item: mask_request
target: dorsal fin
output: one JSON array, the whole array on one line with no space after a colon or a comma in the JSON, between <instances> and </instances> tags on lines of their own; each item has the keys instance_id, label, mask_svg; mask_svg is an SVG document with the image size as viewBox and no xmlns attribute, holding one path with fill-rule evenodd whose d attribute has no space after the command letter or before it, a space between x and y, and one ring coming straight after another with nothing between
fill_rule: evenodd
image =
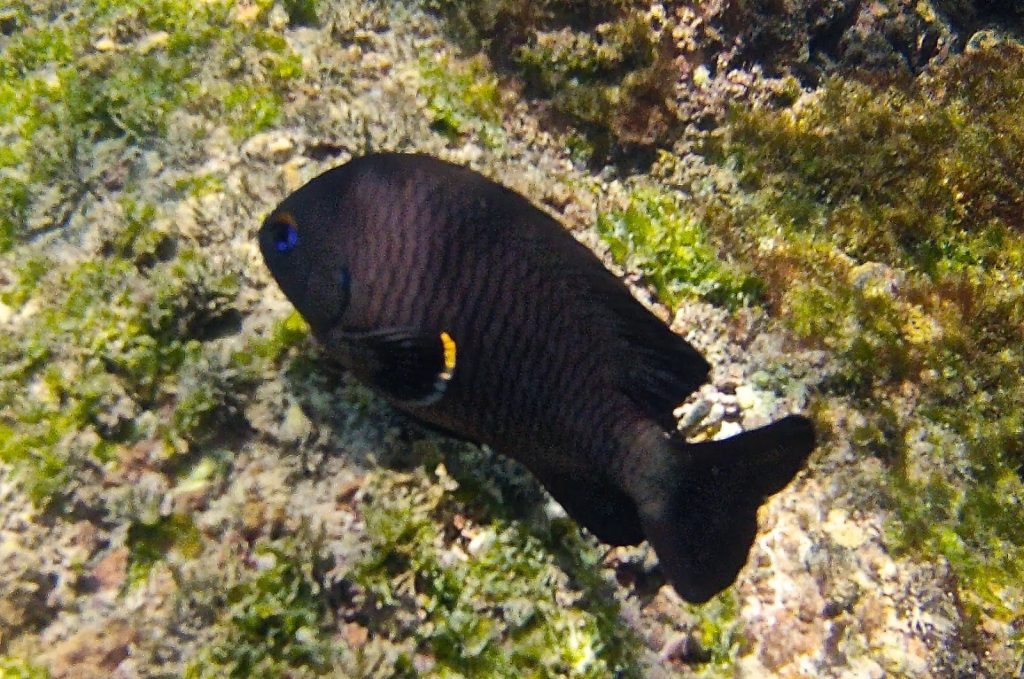
<instances>
[{"instance_id":1,"label":"dorsal fin","mask_svg":"<svg viewBox=\"0 0 1024 679\"><path fill-rule=\"evenodd\" d=\"M592 311L588 315L597 323L606 325L601 335L612 340L607 348L621 388L652 418L668 429L675 429L674 409L706 381L710 366L697 350L636 300L624 283L606 268L597 256L552 218L551 224L539 225L532 235L541 253L550 253L547 264L557 271L558 277L567 280L583 304L591 306Z\"/></svg>"},{"instance_id":2,"label":"dorsal fin","mask_svg":"<svg viewBox=\"0 0 1024 679\"><path fill-rule=\"evenodd\" d=\"M619 294L605 296L605 304L613 311L618 323L616 330L626 346L626 360L620 364L623 389L646 410L649 415L667 428L675 429L675 422L672 412L677 406L706 381L710 366L696 349L640 304L618 280Z\"/></svg>"}]
</instances>

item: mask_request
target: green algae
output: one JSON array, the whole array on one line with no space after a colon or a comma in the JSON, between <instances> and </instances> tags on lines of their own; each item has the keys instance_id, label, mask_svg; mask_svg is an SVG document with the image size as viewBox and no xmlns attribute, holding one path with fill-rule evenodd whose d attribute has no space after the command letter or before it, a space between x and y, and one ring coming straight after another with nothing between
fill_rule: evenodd
<instances>
[{"instance_id":1,"label":"green algae","mask_svg":"<svg viewBox=\"0 0 1024 679\"><path fill-rule=\"evenodd\" d=\"M549 535L531 533L521 522L490 516L465 502L480 502L481 493L460 491L462 485L492 485L494 481L464 476L458 481L441 465L431 475L420 469L407 474L380 475L370 486L369 499L363 511L372 548L353 572L353 580L380 614L371 632L402 638L412 636L418 653L426 653L434 663L433 673L439 676L634 676L639 674L634 653L638 642L618 622L616 602L601 594L598 549L580 539L576 527L553 526ZM568 585L574 603L566 606L554 593ZM455 527L464 517L476 517L470 526Z\"/></svg>"},{"instance_id":2,"label":"green algae","mask_svg":"<svg viewBox=\"0 0 1024 679\"><path fill-rule=\"evenodd\" d=\"M650 143L660 136L666 123L663 117L673 78L668 64L661 58L660 41L651 28L650 22L641 12L631 11L585 32L566 28L556 31L537 31L527 42L516 49L513 60L528 85L550 100L555 109L569 116L583 126L624 141Z\"/></svg>"},{"instance_id":3,"label":"green algae","mask_svg":"<svg viewBox=\"0 0 1024 679\"><path fill-rule=\"evenodd\" d=\"M265 129L280 117L282 84L301 76L301 60L289 47L271 17L273 4L265 1L253 4L254 14L244 16L231 2L221 1L197 4L176 0L136 1L87 3L79 13L64 12L49 3L18 3L20 28L7 39L0 61L0 138L4 142L0 166L0 252L7 250L21 237L63 224L74 201L51 214L42 205L37 187L48 186L79 197L89 186L74 170L103 139L137 143L166 135L170 116L177 111L204 113L221 120L238 140ZM291 2L295 22L309 22L311 3ZM51 13L57 18L50 23L45 20Z\"/></svg>"},{"instance_id":4,"label":"green algae","mask_svg":"<svg viewBox=\"0 0 1024 679\"><path fill-rule=\"evenodd\" d=\"M0 293L0 301L9 306L17 307L25 303L37 290L40 282L53 264L47 257L40 255L30 255L17 262L13 268L11 286Z\"/></svg>"},{"instance_id":5,"label":"green algae","mask_svg":"<svg viewBox=\"0 0 1024 679\"><path fill-rule=\"evenodd\" d=\"M169 246L169 236L165 229L156 226L157 208L150 203L140 202L128 197L122 197L119 201L123 217L118 229L107 236L103 245L106 254L119 258L130 260L138 266L150 265L154 263L160 250Z\"/></svg>"},{"instance_id":6,"label":"green algae","mask_svg":"<svg viewBox=\"0 0 1024 679\"><path fill-rule=\"evenodd\" d=\"M632 193L627 209L599 214L596 227L616 260L625 264L627 268L641 272L656 291L663 302L675 309L685 299L697 298L732 309L756 303L761 299L763 283L738 265L722 259L710 238L709 232L696 216L683 209L671 195L650 189L641 189Z\"/></svg>"},{"instance_id":7,"label":"green algae","mask_svg":"<svg viewBox=\"0 0 1024 679\"><path fill-rule=\"evenodd\" d=\"M128 528L126 543L129 550L127 585L132 585L144 581L153 567L173 552L186 559L197 558L202 552L202 536L191 517L183 514L172 514L166 517L162 517L151 523L134 523Z\"/></svg>"},{"instance_id":8,"label":"green algae","mask_svg":"<svg viewBox=\"0 0 1024 679\"><path fill-rule=\"evenodd\" d=\"M729 130L744 179L751 186L774 188L787 197L778 211L795 230L828 230L841 252L858 259L883 261L934 276L980 265L1005 267L1013 263L1002 252L1003 244L1024 228L1024 219L1015 208L1024 202L1024 191L1015 152L1024 133L1012 112L1021 104L1024 91L1014 83L1024 74L1014 48L966 55L934 79L880 91L862 84L831 80L813 105L775 114L737 112ZM999 73L999 78L985 80L985 73Z\"/></svg>"},{"instance_id":9,"label":"green algae","mask_svg":"<svg viewBox=\"0 0 1024 679\"><path fill-rule=\"evenodd\" d=\"M4 366L0 374L0 390L6 405L0 413L0 460L12 465L34 501L45 506L73 489L72 479L96 462L107 463L124 447L146 439L163 439L166 454L173 455L204 439L227 412L233 388L230 374L222 379L202 377L217 360L206 335L233 312L238 286L236 274L216 269L195 250L184 250L172 259L156 261L155 244L163 240L154 209L131 203L103 246L110 254L63 267L46 266L45 258L26 258L15 280L0 292L0 299L16 308L33 309L0 343ZM156 415L169 408L169 419Z\"/></svg>"},{"instance_id":10,"label":"green algae","mask_svg":"<svg viewBox=\"0 0 1024 679\"><path fill-rule=\"evenodd\" d=\"M721 677L734 676L733 670L743 644L742 622L739 616L739 605L733 592L728 590L716 596L706 604L698 606L686 605L687 611L693 618L692 633L694 647L686 661L695 671L695 676L706 677Z\"/></svg>"},{"instance_id":11,"label":"green algae","mask_svg":"<svg viewBox=\"0 0 1024 679\"><path fill-rule=\"evenodd\" d=\"M284 0L282 5L289 18L289 25L294 26L316 26L319 22L319 0Z\"/></svg>"},{"instance_id":12,"label":"green algae","mask_svg":"<svg viewBox=\"0 0 1024 679\"><path fill-rule=\"evenodd\" d=\"M224 191L225 186L223 178L215 174L209 173L201 173L199 174L191 174L179 180L175 184L175 188L180 191L184 192L193 197L198 198L219 193Z\"/></svg>"},{"instance_id":13,"label":"green algae","mask_svg":"<svg viewBox=\"0 0 1024 679\"><path fill-rule=\"evenodd\" d=\"M502 107L501 94L498 81L491 70L486 58L482 56L467 60L457 60L446 56L439 59L434 54L420 60L422 81L420 92L426 99L426 109L431 121L431 128L453 141L457 141L466 135L475 134L485 146L495 148L504 136L501 126Z\"/></svg>"},{"instance_id":14,"label":"green algae","mask_svg":"<svg viewBox=\"0 0 1024 679\"><path fill-rule=\"evenodd\" d=\"M50 675L46 669L33 663L27 659L8 655L0 656L0 679L49 679Z\"/></svg>"},{"instance_id":15,"label":"green algae","mask_svg":"<svg viewBox=\"0 0 1024 679\"><path fill-rule=\"evenodd\" d=\"M668 104L676 74L660 36L644 13L630 7L630 3L613 0L589 3L560 0L532 3L515 0L475 0L471 2L429 1L423 4L444 17L452 36L474 50L484 49L494 63L523 82L529 92L549 99L554 111L575 123L588 138L587 146L604 155L614 143L649 144L665 140L672 123Z\"/></svg>"},{"instance_id":16,"label":"green algae","mask_svg":"<svg viewBox=\"0 0 1024 679\"><path fill-rule=\"evenodd\" d=\"M928 77L878 88L852 81L832 80L817 94L788 108L736 110L722 136L707 147L712 157L735 164L750 200L709 210L711 228L767 280L767 302L800 338L835 351L843 368L828 388L835 396L850 395L867 421L854 435L854 446L889 463L888 502L895 511L888 544L904 553L947 560L959 579L959 595L969 620L1012 623L1023 605L1024 535L1020 528L1024 493L1024 233L1024 172L1018 158L1024 137L1019 111L1024 104L1024 49L1003 45L962 55ZM910 442L914 430L945 432L932 447L938 459L926 463ZM919 392L911 415L897 415L888 404L907 383ZM1020 628L1010 625L1012 643L1022 644Z\"/></svg>"},{"instance_id":17,"label":"green algae","mask_svg":"<svg viewBox=\"0 0 1024 679\"><path fill-rule=\"evenodd\" d=\"M243 362L249 362L254 356L278 363L286 353L306 342L310 336L309 326L297 311L293 311L287 315L274 320L268 333L252 341L250 350L237 355L236 360Z\"/></svg>"},{"instance_id":18,"label":"green algae","mask_svg":"<svg viewBox=\"0 0 1024 679\"><path fill-rule=\"evenodd\" d=\"M329 674L337 664L341 650L331 637L332 620L328 610L329 598L323 575L328 566L316 543L291 538L257 546L256 555L262 564L258 571L229 586L224 593L223 613L215 623L216 639L201 649L185 668L183 676L192 679L211 677L269 677L318 676Z\"/></svg>"},{"instance_id":19,"label":"green algae","mask_svg":"<svg viewBox=\"0 0 1024 679\"><path fill-rule=\"evenodd\" d=\"M281 112L281 101L263 86L243 84L225 84L202 90L202 94L218 102L215 111L215 116L227 122L232 137L237 140L241 140L267 129L277 120Z\"/></svg>"},{"instance_id":20,"label":"green algae","mask_svg":"<svg viewBox=\"0 0 1024 679\"><path fill-rule=\"evenodd\" d=\"M454 37L477 49L492 41L505 51L510 45L520 44L541 26L553 24L565 24L571 21L590 24L607 21L619 15L626 9L628 2L624 0L597 0L593 2L580 2L576 0L542 0L538 1L518 0L424 0L423 5L432 11L442 14L450 24Z\"/></svg>"}]
</instances>

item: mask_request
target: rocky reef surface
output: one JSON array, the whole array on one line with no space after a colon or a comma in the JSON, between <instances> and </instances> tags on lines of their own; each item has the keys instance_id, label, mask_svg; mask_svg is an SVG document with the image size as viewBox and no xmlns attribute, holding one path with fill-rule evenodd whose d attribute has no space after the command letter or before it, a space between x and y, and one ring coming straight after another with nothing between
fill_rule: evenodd
<instances>
[{"instance_id":1,"label":"rocky reef surface","mask_svg":"<svg viewBox=\"0 0 1024 679\"><path fill-rule=\"evenodd\" d=\"M1024 336L1024 59L1022 10L1003 2L812 0L676 2L286 0L25 1L0 9L0 677L605 676L1008 677L1024 666ZM759 538L736 584L704 606L687 605L663 581L648 547L608 549L580 531L520 467L491 453L420 428L324 360L263 266L253 236L263 216L282 196L329 167L371 150L419 151L468 165L523 193L553 214L627 279L637 296L703 352L714 367L712 381L679 408L680 428L693 438L727 436L792 411L811 412L823 437L808 469L761 510Z\"/></svg>"}]
</instances>

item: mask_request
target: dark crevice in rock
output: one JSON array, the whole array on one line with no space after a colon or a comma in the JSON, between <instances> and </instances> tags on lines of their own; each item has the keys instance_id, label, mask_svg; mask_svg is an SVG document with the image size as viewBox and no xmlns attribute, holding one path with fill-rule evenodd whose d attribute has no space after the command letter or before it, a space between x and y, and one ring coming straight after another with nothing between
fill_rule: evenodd
<instances>
[{"instance_id":1,"label":"dark crevice in rock","mask_svg":"<svg viewBox=\"0 0 1024 679\"><path fill-rule=\"evenodd\" d=\"M855 2L842 7L837 14L816 28L812 27L808 48L812 60L818 60L822 54L827 56L831 62L839 62L842 57L842 40L846 33L855 23L863 2ZM807 19L813 27L814 17L809 10Z\"/></svg>"},{"instance_id":2,"label":"dark crevice in rock","mask_svg":"<svg viewBox=\"0 0 1024 679\"><path fill-rule=\"evenodd\" d=\"M340 156L349 149L341 145L326 141L322 141L308 145L305 151L305 155L313 160L320 161Z\"/></svg>"}]
</instances>

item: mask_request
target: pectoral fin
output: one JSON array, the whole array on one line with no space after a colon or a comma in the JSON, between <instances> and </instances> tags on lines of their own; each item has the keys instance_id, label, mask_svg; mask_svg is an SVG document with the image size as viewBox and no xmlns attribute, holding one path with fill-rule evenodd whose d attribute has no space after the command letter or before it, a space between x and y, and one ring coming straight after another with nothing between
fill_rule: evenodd
<instances>
[{"instance_id":1,"label":"pectoral fin","mask_svg":"<svg viewBox=\"0 0 1024 679\"><path fill-rule=\"evenodd\" d=\"M371 386L394 400L406 405L415 406L429 405L441 398L454 374L456 362L456 343L447 332L429 334L406 328L394 328L376 331L335 331L328 342L349 358L355 372Z\"/></svg>"}]
</instances>

